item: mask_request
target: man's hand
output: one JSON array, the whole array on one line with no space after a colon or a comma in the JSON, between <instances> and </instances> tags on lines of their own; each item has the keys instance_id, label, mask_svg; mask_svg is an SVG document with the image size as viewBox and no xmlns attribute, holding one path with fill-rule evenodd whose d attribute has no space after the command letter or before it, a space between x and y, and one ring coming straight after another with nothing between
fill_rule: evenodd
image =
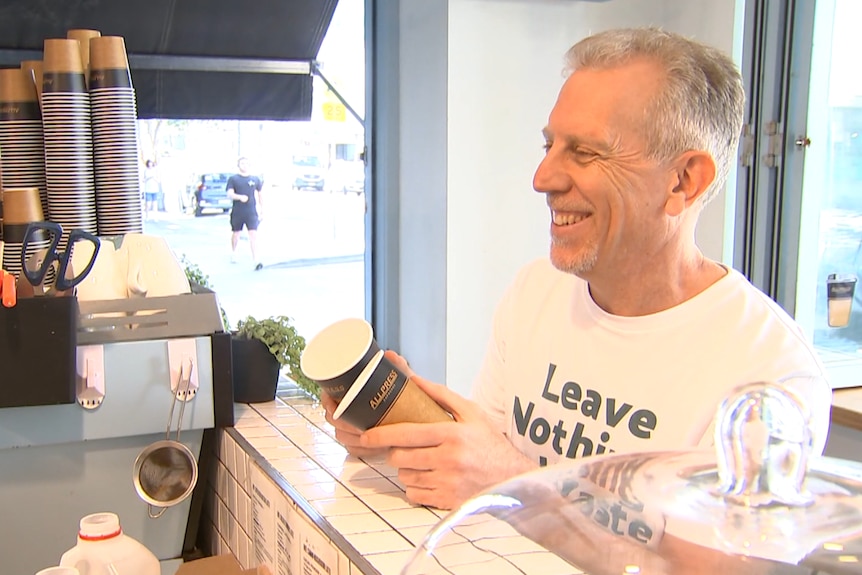
<instances>
[{"instance_id":1,"label":"man's hand","mask_svg":"<svg viewBox=\"0 0 862 575\"><path fill-rule=\"evenodd\" d=\"M321 403L325 410L325 420L335 427L335 437L348 451L352 455L356 457L369 457L387 453L385 449L370 449L360 446L360 436L362 431L342 420L334 420L333 414L337 407L336 401L329 396L325 391L321 391Z\"/></svg>"},{"instance_id":2,"label":"man's hand","mask_svg":"<svg viewBox=\"0 0 862 575\"><path fill-rule=\"evenodd\" d=\"M514 447L507 438L493 427L478 405L443 387L412 374L413 381L455 418L455 422L447 422L427 424L403 423L380 426L368 430L357 438L359 446L369 449L390 449L386 462L399 469L398 478L406 487L406 496L411 502L450 510L487 487L537 467Z\"/></svg>"}]
</instances>

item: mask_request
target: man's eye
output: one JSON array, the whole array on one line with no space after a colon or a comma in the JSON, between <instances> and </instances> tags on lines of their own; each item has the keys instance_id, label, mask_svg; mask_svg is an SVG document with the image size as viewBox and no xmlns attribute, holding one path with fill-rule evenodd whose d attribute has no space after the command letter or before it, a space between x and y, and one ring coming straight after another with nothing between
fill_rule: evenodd
<instances>
[{"instance_id":1,"label":"man's eye","mask_svg":"<svg viewBox=\"0 0 862 575\"><path fill-rule=\"evenodd\" d=\"M546 154L552 147L552 142L545 142L542 146L542 148Z\"/></svg>"},{"instance_id":2,"label":"man's eye","mask_svg":"<svg viewBox=\"0 0 862 575\"><path fill-rule=\"evenodd\" d=\"M594 159L597 155L593 150L582 148L575 148L574 153L575 157L580 161L586 161Z\"/></svg>"}]
</instances>

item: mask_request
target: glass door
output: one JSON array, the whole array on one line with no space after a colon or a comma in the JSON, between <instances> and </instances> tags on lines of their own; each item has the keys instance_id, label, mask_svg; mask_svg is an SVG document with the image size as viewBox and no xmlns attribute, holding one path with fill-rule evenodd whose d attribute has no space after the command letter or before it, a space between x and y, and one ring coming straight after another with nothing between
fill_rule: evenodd
<instances>
[{"instance_id":1,"label":"glass door","mask_svg":"<svg viewBox=\"0 0 862 575\"><path fill-rule=\"evenodd\" d=\"M859 72L858 22L862 21L862 3L857 0L818 0L815 11L805 134L788 134L789 145L804 150L799 236L799 252L796 273L795 316L812 337L829 369L834 388L862 384L862 286L857 286L857 279L862 280L862 76Z\"/></svg>"}]
</instances>

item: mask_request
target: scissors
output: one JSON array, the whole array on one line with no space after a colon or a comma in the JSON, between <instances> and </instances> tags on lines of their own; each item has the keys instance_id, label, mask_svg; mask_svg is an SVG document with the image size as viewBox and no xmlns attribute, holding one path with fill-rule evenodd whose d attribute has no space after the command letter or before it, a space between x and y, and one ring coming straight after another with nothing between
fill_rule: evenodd
<instances>
[{"instance_id":1,"label":"scissors","mask_svg":"<svg viewBox=\"0 0 862 575\"><path fill-rule=\"evenodd\" d=\"M33 287L34 295L60 295L78 285L91 271L100 247L99 239L95 235L80 229L75 229L70 232L65 249L59 252L57 250L63 234L62 226L53 222L31 222L26 229L21 253L22 273ZM93 252L85 268L77 274L70 266L72 252L76 241L85 240L93 244ZM43 232L50 236L50 245L43 249L44 236ZM53 293L50 285L44 285L51 282L50 273L53 269ZM30 246L35 251L35 255L27 256Z\"/></svg>"}]
</instances>

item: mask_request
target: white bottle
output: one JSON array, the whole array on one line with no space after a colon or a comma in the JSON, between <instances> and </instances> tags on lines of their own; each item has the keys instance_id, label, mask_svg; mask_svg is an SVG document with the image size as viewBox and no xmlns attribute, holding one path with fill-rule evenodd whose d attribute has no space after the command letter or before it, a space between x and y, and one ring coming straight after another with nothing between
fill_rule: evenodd
<instances>
[{"instance_id":1,"label":"white bottle","mask_svg":"<svg viewBox=\"0 0 862 575\"><path fill-rule=\"evenodd\" d=\"M98 513L84 516L80 521L80 528L76 545L61 556L60 566L75 567L81 575L160 575L160 566L157 557L137 540L123 534L118 517L115 513Z\"/></svg>"}]
</instances>

